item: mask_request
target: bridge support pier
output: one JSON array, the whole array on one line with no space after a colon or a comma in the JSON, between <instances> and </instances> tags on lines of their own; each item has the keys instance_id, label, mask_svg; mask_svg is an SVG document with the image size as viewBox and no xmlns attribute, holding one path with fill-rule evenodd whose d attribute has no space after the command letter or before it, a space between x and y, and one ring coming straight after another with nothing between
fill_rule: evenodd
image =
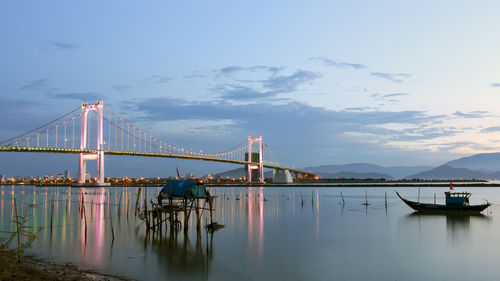
<instances>
[{"instance_id":1,"label":"bridge support pier","mask_svg":"<svg viewBox=\"0 0 500 281\"><path fill-rule=\"evenodd\" d=\"M88 112L95 110L97 113L97 151L90 153L80 153L79 158L79 166L78 185L86 185L86 162L89 160L93 160L97 161L97 183L91 185L98 185L102 186L107 185L104 180L104 152L102 149L104 144L103 139L103 102L99 100L96 104L90 105L83 101L82 103L81 139L80 150L88 150L87 138Z\"/></svg>"},{"instance_id":2,"label":"bridge support pier","mask_svg":"<svg viewBox=\"0 0 500 281\"><path fill-rule=\"evenodd\" d=\"M252 138L250 135L248 138L248 155L246 160L250 163L248 164L247 165L247 182L252 182L252 170L257 169L259 170L259 178L260 176L259 182L264 183L263 158L263 148L262 137L260 136L257 138ZM252 155L252 145L255 141L259 143L259 156L258 165L254 164L250 164L253 162Z\"/></svg>"}]
</instances>

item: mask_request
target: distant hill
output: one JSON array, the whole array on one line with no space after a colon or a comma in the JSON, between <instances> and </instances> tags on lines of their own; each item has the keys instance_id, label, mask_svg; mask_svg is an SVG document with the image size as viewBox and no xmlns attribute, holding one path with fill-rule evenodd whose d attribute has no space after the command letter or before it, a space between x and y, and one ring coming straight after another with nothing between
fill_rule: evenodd
<instances>
[{"instance_id":1,"label":"distant hill","mask_svg":"<svg viewBox=\"0 0 500 281\"><path fill-rule=\"evenodd\" d=\"M456 168L465 168L473 170L479 170L491 173L500 171L500 153L481 153L483 154L478 154L466 157L464 157L448 162L443 165L445 165Z\"/></svg>"},{"instance_id":2,"label":"distant hill","mask_svg":"<svg viewBox=\"0 0 500 281\"><path fill-rule=\"evenodd\" d=\"M377 165L365 163L357 163L338 165L326 165L307 167L302 170L314 172L319 176L323 178L354 178L358 179L371 178L380 178L411 179L415 178L428 179L500 179L500 153L483 153L457 159L450 161L439 167L425 166L399 166L385 167ZM236 169L220 173L212 176L236 178L245 176L245 168ZM268 178L272 177L272 171L265 171L265 177Z\"/></svg>"},{"instance_id":3,"label":"distant hill","mask_svg":"<svg viewBox=\"0 0 500 281\"><path fill-rule=\"evenodd\" d=\"M402 166L384 167L372 164L364 163L352 163L354 164L334 165L326 165L311 167L307 167L303 170L319 173L317 174L322 177L326 177L326 174L334 174L342 172L347 172L361 174L355 177L353 178L361 178L368 175L361 175L364 174L379 174L378 176L372 175L376 177L369 177L372 178L404 178L410 175L424 171L434 168L431 166Z\"/></svg>"},{"instance_id":4,"label":"distant hill","mask_svg":"<svg viewBox=\"0 0 500 281\"><path fill-rule=\"evenodd\" d=\"M488 179L492 177L488 174L478 171L471 170L466 168L455 168L447 165L443 165L433 169L408 176L407 178L411 179L415 178L416 179Z\"/></svg>"},{"instance_id":5,"label":"distant hill","mask_svg":"<svg viewBox=\"0 0 500 281\"><path fill-rule=\"evenodd\" d=\"M238 168L236 169L235 169L219 173L215 174L212 174L212 177L215 178L219 177L224 178L228 178L226 177L232 178L236 178L245 177L246 175L246 173L245 168ZM264 177L267 178L272 178L273 176L273 171L266 171L265 169L264 173Z\"/></svg>"},{"instance_id":6,"label":"distant hill","mask_svg":"<svg viewBox=\"0 0 500 281\"><path fill-rule=\"evenodd\" d=\"M371 173L358 173L342 171L340 172L334 173L330 173L318 172L317 175L322 178L330 178L328 179L342 178L351 179L349 178L360 179L380 179L382 178L386 179L390 179L394 178L387 174Z\"/></svg>"}]
</instances>

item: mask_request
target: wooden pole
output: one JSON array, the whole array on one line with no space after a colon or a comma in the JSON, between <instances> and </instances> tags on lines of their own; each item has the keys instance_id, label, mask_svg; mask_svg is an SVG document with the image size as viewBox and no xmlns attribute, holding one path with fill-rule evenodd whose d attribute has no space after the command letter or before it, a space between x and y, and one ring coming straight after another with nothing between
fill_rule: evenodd
<instances>
[{"instance_id":1,"label":"wooden pole","mask_svg":"<svg viewBox=\"0 0 500 281\"><path fill-rule=\"evenodd\" d=\"M183 201L184 203L184 230L186 233L188 226L188 224L187 219L188 221L187 209L188 205L187 200L185 197Z\"/></svg>"},{"instance_id":2,"label":"wooden pole","mask_svg":"<svg viewBox=\"0 0 500 281\"><path fill-rule=\"evenodd\" d=\"M110 218L111 229L112 237L112 242L114 242L114 237L115 239L114 232L113 223L112 219L112 215L110 211L110 206L108 203L108 214Z\"/></svg>"},{"instance_id":3,"label":"wooden pole","mask_svg":"<svg viewBox=\"0 0 500 281\"><path fill-rule=\"evenodd\" d=\"M342 200L342 204L345 205L345 202L342 192L340 192Z\"/></svg>"},{"instance_id":4,"label":"wooden pole","mask_svg":"<svg viewBox=\"0 0 500 281\"><path fill-rule=\"evenodd\" d=\"M55 201L51 200L51 214L50 227L50 231L52 235L53 220L53 214L54 202Z\"/></svg>"},{"instance_id":5,"label":"wooden pole","mask_svg":"<svg viewBox=\"0 0 500 281\"><path fill-rule=\"evenodd\" d=\"M118 204L119 204L118 211L118 215L120 218L121 212L121 206L123 191L121 191L120 196L120 198Z\"/></svg>"},{"instance_id":6,"label":"wooden pole","mask_svg":"<svg viewBox=\"0 0 500 281\"><path fill-rule=\"evenodd\" d=\"M385 207L387 210L387 192L385 192Z\"/></svg>"},{"instance_id":7,"label":"wooden pole","mask_svg":"<svg viewBox=\"0 0 500 281\"><path fill-rule=\"evenodd\" d=\"M149 231L150 226L148 210L147 203L147 189L145 189L145 193L144 200L145 209L144 213L146 220L146 224Z\"/></svg>"},{"instance_id":8,"label":"wooden pole","mask_svg":"<svg viewBox=\"0 0 500 281\"><path fill-rule=\"evenodd\" d=\"M420 186L418 189L418 201L417 202L421 201L420 200Z\"/></svg>"},{"instance_id":9,"label":"wooden pole","mask_svg":"<svg viewBox=\"0 0 500 281\"><path fill-rule=\"evenodd\" d=\"M303 195L301 191L301 206L302 208L304 203L303 200Z\"/></svg>"},{"instance_id":10,"label":"wooden pole","mask_svg":"<svg viewBox=\"0 0 500 281\"><path fill-rule=\"evenodd\" d=\"M212 211L213 205L212 207L213 201L213 196L209 195L208 196L208 200L209 198L208 204L209 202L210 215L211 225L213 225L213 209Z\"/></svg>"},{"instance_id":11,"label":"wooden pole","mask_svg":"<svg viewBox=\"0 0 500 281\"><path fill-rule=\"evenodd\" d=\"M434 204L436 204L436 194L434 192Z\"/></svg>"},{"instance_id":12,"label":"wooden pole","mask_svg":"<svg viewBox=\"0 0 500 281\"><path fill-rule=\"evenodd\" d=\"M201 228L200 215L199 204L199 200L201 199L195 199L196 201L195 207L197 222L197 230L198 232Z\"/></svg>"},{"instance_id":13,"label":"wooden pole","mask_svg":"<svg viewBox=\"0 0 500 281\"><path fill-rule=\"evenodd\" d=\"M141 188L143 187L139 187L139 188L136 201L135 212L134 214L136 217L137 213L139 200L141 192Z\"/></svg>"},{"instance_id":14,"label":"wooden pole","mask_svg":"<svg viewBox=\"0 0 500 281\"><path fill-rule=\"evenodd\" d=\"M19 263L21 261L20 252L20 235L19 224L17 210L17 205L15 197L14 199L15 214L16 222L16 228L18 244L17 251L17 259Z\"/></svg>"},{"instance_id":15,"label":"wooden pole","mask_svg":"<svg viewBox=\"0 0 500 281\"><path fill-rule=\"evenodd\" d=\"M87 241L87 229L86 212L84 202L84 198L82 193L82 207L84 219L85 233L85 244Z\"/></svg>"}]
</instances>

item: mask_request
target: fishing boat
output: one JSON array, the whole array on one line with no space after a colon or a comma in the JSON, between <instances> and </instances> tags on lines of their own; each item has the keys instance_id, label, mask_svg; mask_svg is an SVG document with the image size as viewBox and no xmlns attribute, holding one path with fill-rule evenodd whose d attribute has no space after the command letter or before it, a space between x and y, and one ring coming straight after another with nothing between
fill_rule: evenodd
<instances>
[{"instance_id":1,"label":"fishing boat","mask_svg":"<svg viewBox=\"0 0 500 281\"><path fill-rule=\"evenodd\" d=\"M468 192L445 192L446 200L446 205L439 204L423 203L411 201L404 198L397 192L396 193L401 200L414 210L422 212L436 212L457 213L461 214L474 213L479 213L491 205L487 201L485 204L473 205L469 205L469 198L472 194Z\"/></svg>"}]
</instances>

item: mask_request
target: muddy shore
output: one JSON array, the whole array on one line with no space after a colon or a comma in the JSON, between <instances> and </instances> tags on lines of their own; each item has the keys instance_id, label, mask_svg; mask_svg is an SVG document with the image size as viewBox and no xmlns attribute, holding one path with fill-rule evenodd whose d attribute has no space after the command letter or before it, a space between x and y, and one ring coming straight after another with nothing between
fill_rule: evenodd
<instances>
[{"instance_id":1,"label":"muddy shore","mask_svg":"<svg viewBox=\"0 0 500 281\"><path fill-rule=\"evenodd\" d=\"M20 263L17 260L16 252L11 250L0 250L0 280L107 280L111 281L120 280L133 280L127 278L99 272L93 270L81 268L71 263L59 263L50 261L27 255L23 256Z\"/></svg>"}]
</instances>

